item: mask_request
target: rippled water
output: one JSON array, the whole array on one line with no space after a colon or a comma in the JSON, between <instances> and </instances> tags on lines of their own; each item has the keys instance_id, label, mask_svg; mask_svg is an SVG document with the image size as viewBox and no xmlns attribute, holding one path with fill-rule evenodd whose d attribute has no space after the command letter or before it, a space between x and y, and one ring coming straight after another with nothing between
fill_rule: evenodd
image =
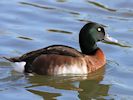
<instances>
[{"instance_id":1,"label":"rippled water","mask_svg":"<svg viewBox=\"0 0 133 100\"><path fill-rule=\"evenodd\" d=\"M105 99L126 100L133 100L133 78L133 46L133 1L129 0L94 0L91 1L89 0L35 0L1 0L0 3L0 56L17 56L25 53L29 51L38 49L49 45L56 44L61 44L71 46L79 50L78 39L78 34L81 28L86 22L91 21L97 22L102 24L106 26L106 31L112 36L119 40L120 42L130 46L131 47L123 47L110 44L100 43L98 44L100 48L102 48L106 55L108 60L107 64L104 68L100 70L95 73L91 74L87 77L83 76L82 77L76 76L40 76L37 75L33 76L27 76L23 74L14 72L13 70L12 63L9 62L1 58L0 61L0 94L1 100L26 100L30 99L34 100L51 99L58 99L67 100L71 99L76 100L80 99L83 100L96 99L101 100Z\"/></svg>"}]
</instances>

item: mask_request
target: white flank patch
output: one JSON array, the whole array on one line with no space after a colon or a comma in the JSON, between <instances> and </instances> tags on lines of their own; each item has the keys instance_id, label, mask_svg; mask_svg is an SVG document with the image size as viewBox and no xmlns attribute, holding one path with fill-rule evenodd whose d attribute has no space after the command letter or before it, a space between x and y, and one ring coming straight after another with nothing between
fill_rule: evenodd
<instances>
[{"instance_id":1,"label":"white flank patch","mask_svg":"<svg viewBox=\"0 0 133 100\"><path fill-rule=\"evenodd\" d=\"M55 72L57 74L68 74L79 75L83 74L81 75L86 74L88 73L87 66L84 65L80 67L76 65L73 65L69 66L64 66L56 69L59 71Z\"/></svg>"},{"instance_id":2,"label":"white flank patch","mask_svg":"<svg viewBox=\"0 0 133 100\"><path fill-rule=\"evenodd\" d=\"M23 73L24 71L24 67L26 63L27 62L15 62L13 65L15 71L18 72Z\"/></svg>"}]
</instances>

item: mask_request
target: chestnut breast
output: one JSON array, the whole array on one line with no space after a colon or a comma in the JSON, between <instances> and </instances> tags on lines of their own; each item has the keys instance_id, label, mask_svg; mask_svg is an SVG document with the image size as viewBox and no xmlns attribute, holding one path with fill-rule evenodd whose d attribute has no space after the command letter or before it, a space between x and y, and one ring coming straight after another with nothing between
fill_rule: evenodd
<instances>
[{"instance_id":1,"label":"chestnut breast","mask_svg":"<svg viewBox=\"0 0 133 100\"><path fill-rule=\"evenodd\" d=\"M94 72L95 71L102 67L106 64L106 58L103 52L100 48L98 48L93 55L87 55L84 57L87 67L88 69L89 67L88 73Z\"/></svg>"}]
</instances>

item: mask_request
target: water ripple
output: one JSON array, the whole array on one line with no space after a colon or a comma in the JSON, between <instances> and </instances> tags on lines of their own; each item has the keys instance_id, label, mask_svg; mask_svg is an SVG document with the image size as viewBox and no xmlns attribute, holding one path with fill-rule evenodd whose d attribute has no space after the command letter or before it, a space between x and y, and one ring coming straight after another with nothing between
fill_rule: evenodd
<instances>
[{"instance_id":1,"label":"water ripple","mask_svg":"<svg viewBox=\"0 0 133 100\"><path fill-rule=\"evenodd\" d=\"M104 9L108 11L114 12L118 11L116 9L112 9L102 4L95 1L92 1L88 0L88 3L92 4L100 8Z\"/></svg>"}]
</instances>

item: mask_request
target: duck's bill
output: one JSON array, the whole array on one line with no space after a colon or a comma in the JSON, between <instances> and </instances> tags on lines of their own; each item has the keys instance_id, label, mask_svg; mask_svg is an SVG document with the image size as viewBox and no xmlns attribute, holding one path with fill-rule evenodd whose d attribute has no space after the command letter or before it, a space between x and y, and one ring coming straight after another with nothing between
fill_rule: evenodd
<instances>
[{"instance_id":1,"label":"duck's bill","mask_svg":"<svg viewBox=\"0 0 133 100\"><path fill-rule=\"evenodd\" d=\"M117 43L118 43L118 40L109 36L110 35L106 34L103 41L104 42Z\"/></svg>"},{"instance_id":2,"label":"duck's bill","mask_svg":"<svg viewBox=\"0 0 133 100\"><path fill-rule=\"evenodd\" d=\"M118 40L111 37L107 34L106 34L102 42L104 42L110 44L116 45L121 47L125 47L132 48L132 46L130 45L124 44L119 41Z\"/></svg>"}]
</instances>

